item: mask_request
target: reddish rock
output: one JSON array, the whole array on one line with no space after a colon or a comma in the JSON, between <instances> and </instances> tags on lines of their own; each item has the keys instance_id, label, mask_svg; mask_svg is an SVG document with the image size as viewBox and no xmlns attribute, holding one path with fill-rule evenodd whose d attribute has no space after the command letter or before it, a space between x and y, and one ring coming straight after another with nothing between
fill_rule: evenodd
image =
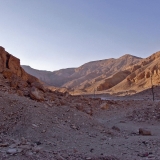
<instances>
[{"instance_id":1,"label":"reddish rock","mask_svg":"<svg viewBox=\"0 0 160 160\"><path fill-rule=\"evenodd\" d=\"M21 72L20 61L19 59L9 54L7 55L8 57L8 61L7 68L9 68L12 72L18 76L21 76Z\"/></svg>"},{"instance_id":2,"label":"reddish rock","mask_svg":"<svg viewBox=\"0 0 160 160\"><path fill-rule=\"evenodd\" d=\"M102 103L100 106L101 109L105 110L109 108L109 105L106 103Z\"/></svg>"},{"instance_id":3,"label":"reddish rock","mask_svg":"<svg viewBox=\"0 0 160 160\"><path fill-rule=\"evenodd\" d=\"M18 81L14 80L10 82L10 87L17 88L18 84Z\"/></svg>"},{"instance_id":4,"label":"reddish rock","mask_svg":"<svg viewBox=\"0 0 160 160\"><path fill-rule=\"evenodd\" d=\"M7 59L5 49L2 47L0 47L0 72L3 72L6 67L6 61Z\"/></svg>"},{"instance_id":5,"label":"reddish rock","mask_svg":"<svg viewBox=\"0 0 160 160\"><path fill-rule=\"evenodd\" d=\"M27 82L23 80L19 80L18 83L18 88L23 89L27 87L28 85L28 83Z\"/></svg>"},{"instance_id":6,"label":"reddish rock","mask_svg":"<svg viewBox=\"0 0 160 160\"><path fill-rule=\"evenodd\" d=\"M150 136L151 135L151 131L147 130L149 129L139 128L139 134L145 136Z\"/></svg>"},{"instance_id":7,"label":"reddish rock","mask_svg":"<svg viewBox=\"0 0 160 160\"><path fill-rule=\"evenodd\" d=\"M17 94L20 96L24 96L23 92L21 90L17 90Z\"/></svg>"},{"instance_id":8,"label":"reddish rock","mask_svg":"<svg viewBox=\"0 0 160 160\"><path fill-rule=\"evenodd\" d=\"M32 76L25 72L23 68L22 68L20 64L20 60L7 52L5 50L3 47L0 47L0 72L3 72L4 77L8 79L9 79L13 76L11 75L16 75L21 78L21 79L30 83L30 84L34 82L39 82L39 81L36 77Z\"/></svg>"},{"instance_id":9,"label":"reddish rock","mask_svg":"<svg viewBox=\"0 0 160 160\"><path fill-rule=\"evenodd\" d=\"M12 75L13 77L13 72L10 70L6 68L6 69L3 70L3 76L8 79L11 79Z\"/></svg>"},{"instance_id":10,"label":"reddish rock","mask_svg":"<svg viewBox=\"0 0 160 160\"><path fill-rule=\"evenodd\" d=\"M31 84L35 82L40 81L35 77L33 76L28 74L27 81L30 85Z\"/></svg>"},{"instance_id":11,"label":"reddish rock","mask_svg":"<svg viewBox=\"0 0 160 160\"><path fill-rule=\"evenodd\" d=\"M38 89L34 87L32 87L30 91L30 97L34 100L40 101L44 101L44 93Z\"/></svg>"}]
</instances>

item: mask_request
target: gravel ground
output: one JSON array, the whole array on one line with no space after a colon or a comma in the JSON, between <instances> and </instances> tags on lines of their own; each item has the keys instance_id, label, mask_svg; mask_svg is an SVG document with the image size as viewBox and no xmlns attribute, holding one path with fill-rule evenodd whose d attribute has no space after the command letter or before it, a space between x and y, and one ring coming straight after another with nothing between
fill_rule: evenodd
<instances>
[{"instance_id":1,"label":"gravel ground","mask_svg":"<svg viewBox=\"0 0 160 160\"><path fill-rule=\"evenodd\" d=\"M153 160L160 160L160 129L159 131L160 123L160 105L158 101L154 102L149 100L136 100L132 99L126 100L116 100L112 99L102 101L106 106L101 109L101 105L96 108L92 115L87 114L87 113L77 109L73 104L60 106L52 105L48 106L46 102L37 102L25 97L21 97L15 94L10 94L1 90L0 95L0 159L5 160L26 160L30 159L37 160L77 160L83 160L87 159L96 160L144 160L148 159ZM143 128L151 133L151 135L139 134L139 128Z\"/></svg>"}]
</instances>

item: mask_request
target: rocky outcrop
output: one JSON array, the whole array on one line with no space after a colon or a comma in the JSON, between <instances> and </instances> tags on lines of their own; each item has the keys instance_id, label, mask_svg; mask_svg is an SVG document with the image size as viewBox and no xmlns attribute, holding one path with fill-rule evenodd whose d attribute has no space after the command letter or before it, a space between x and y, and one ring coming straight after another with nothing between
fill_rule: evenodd
<instances>
[{"instance_id":1,"label":"rocky outcrop","mask_svg":"<svg viewBox=\"0 0 160 160\"><path fill-rule=\"evenodd\" d=\"M23 80L27 81L29 79L30 75L26 73L20 65L20 60L7 52L5 50L3 47L0 47L0 72L3 73L4 76L9 79L14 75L15 75L22 78Z\"/></svg>"},{"instance_id":2,"label":"rocky outcrop","mask_svg":"<svg viewBox=\"0 0 160 160\"><path fill-rule=\"evenodd\" d=\"M39 80L35 77L25 72L23 68L22 68L20 64L20 60L7 52L5 50L3 47L0 47L0 73L9 81L10 85L10 87L16 90L19 95L25 95L29 96L33 99L35 100L42 101L44 100L44 96L43 95L46 90L45 88ZM31 88L33 89L30 89Z\"/></svg>"}]
</instances>

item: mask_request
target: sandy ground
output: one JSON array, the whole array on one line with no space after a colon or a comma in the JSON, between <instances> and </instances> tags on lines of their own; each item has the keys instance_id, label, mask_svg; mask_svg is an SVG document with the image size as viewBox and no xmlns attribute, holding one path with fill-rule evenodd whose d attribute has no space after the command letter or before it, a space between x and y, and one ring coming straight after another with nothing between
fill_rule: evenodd
<instances>
[{"instance_id":1,"label":"sandy ground","mask_svg":"<svg viewBox=\"0 0 160 160\"><path fill-rule=\"evenodd\" d=\"M43 103L37 102L25 97L21 97L14 94L9 94L6 92L0 91L0 160L43 160L83 160L87 159L96 160L149 160L160 160L160 105L159 101L145 100L141 97L138 99L134 98L136 97L119 99L113 97L103 102L106 103L106 109L101 109L100 105L93 111L93 115L91 116L70 106L48 106L44 101ZM151 132L151 135L143 135L139 134L139 128L143 128Z\"/></svg>"}]
</instances>

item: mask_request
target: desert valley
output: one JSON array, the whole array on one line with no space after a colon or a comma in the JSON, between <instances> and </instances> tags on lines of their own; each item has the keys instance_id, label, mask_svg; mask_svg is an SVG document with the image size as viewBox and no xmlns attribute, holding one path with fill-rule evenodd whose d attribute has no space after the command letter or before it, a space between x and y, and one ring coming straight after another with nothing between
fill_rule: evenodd
<instances>
[{"instance_id":1,"label":"desert valley","mask_svg":"<svg viewBox=\"0 0 160 160\"><path fill-rule=\"evenodd\" d=\"M77 68L69 68L51 72L47 71L36 70L28 66L22 66L23 69L28 73L36 77L42 81L46 86L48 85L50 89L55 90L63 91L63 92L67 91L73 94L77 95L88 94L92 94L96 91L97 94L110 93L108 94L120 95L130 94L134 94L145 90L151 88L151 85L158 86L160 82L160 52L157 52L144 59L127 54L117 59L112 58L110 59L95 61L87 63Z\"/></svg>"},{"instance_id":2,"label":"desert valley","mask_svg":"<svg viewBox=\"0 0 160 160\"><path fill-rule=\"evenodd\" d=\"M36 70L28 66L20 66L20 60L9 53L2 47L0 47L0 159L3 160L144 160L160 160L160 154L160 88L159 86L160 80L159 76L160 72L160 52L157 52L146 58L136 57L128 54L116 59L108 59L90 62L83 65L77 68L71 68L54 71L46 71Z\"/></svg>"}]
</instances>

